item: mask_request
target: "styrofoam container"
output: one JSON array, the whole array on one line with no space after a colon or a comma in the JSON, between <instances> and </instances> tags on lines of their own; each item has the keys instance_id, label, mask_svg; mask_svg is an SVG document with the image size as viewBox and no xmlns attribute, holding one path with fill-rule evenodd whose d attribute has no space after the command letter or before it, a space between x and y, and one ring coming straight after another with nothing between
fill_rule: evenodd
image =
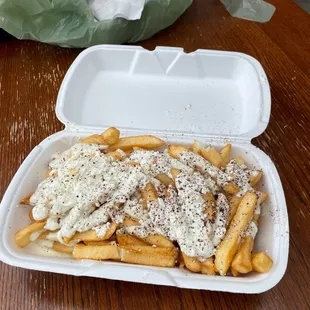
<instances>
[{"instance_id":1,"label":"styrofoam container","mask_svg":"<svg viewBox=\"0 0 310 310\"><path fill-rule=\"evenodd\" d=\"M35 147L20 167L7 190L1 204L0 215L0 259L8 264L25 268L81 276L88 276L199 289L248 293L258 293L268 290L278 283L284 274L287 265L289 242L288 218L283 190L276 168L268 156L251 143L251 139L264 131L269 121L271 103L269 85L263 69L257 60L244 54L228 52L201 50L188 54L184 53L182 49L159 47L152 51L147 51L140 47L103 45L90 48L82 52L72 64L65 77L59 92L56 108L57 116L66 129L49 137ZM14 233L29 223L27 207L17 207L21 198L34 190L39 182L43 179L53 152L65 150L80 138L101 131L112 125L118 127L123 135L153 134L171 143L192 143L194 138L219 148L229 141L233 144L233 155L242 155L248 163L264 170L263 190L271 195L263 205L258 234L255 241L255 251L265 251L275 260L272 269L266 274L251 273L241 278L202 275L188 272L179 268L164 268L143 266L114 262L103 262L87 260L74 260L62 257L47 257L32 253L28 248L21 249L16 246L14 240Z\"/></svg>"}]
</instances>

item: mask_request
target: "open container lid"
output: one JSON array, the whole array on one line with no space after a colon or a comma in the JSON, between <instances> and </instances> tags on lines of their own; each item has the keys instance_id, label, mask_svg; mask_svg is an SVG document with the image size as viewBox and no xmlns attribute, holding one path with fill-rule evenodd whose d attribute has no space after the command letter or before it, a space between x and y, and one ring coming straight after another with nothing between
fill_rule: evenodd
<instances>
[{"instance_id":1,"label":"open container lid","mask_svg":"<svg viewBox=\"0 0 310 310\"><path fill-rule=\"evenodd\" d=\"M114 126L124 130L129 129L148 133L157 132L181 133L202 136L230 137L236 139L249 140L261 134L266 128L269 120L271 104L269 84L265 73L259 62L248 55L232 52L198 50L188 54L180 48L158 47L153 51L146 50L141 47L129 46L102 45L90 48L82 52L72 64L65 77L58 95L56 110L57 118L71 130L95 130L103 127Z\"/></svg>"}]
</instances>

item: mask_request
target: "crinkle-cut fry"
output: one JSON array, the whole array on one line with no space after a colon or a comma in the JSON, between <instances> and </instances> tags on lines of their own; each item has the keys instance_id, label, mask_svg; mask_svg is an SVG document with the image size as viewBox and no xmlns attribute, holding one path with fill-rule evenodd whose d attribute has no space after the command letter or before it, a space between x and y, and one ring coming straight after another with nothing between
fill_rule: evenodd
<instances>
[{"instance_id":1,"label":"crinkle-cut fry","mask_svg":"<svg viewBox=\"0 0 310 310\"><path fill-rule=\"evenodd\" d=\"M109 240L102 240L100 241L84 241L82 242L86 245L97 246L107 245L111 243L111 241Z\"/></svg>"},{"instance_id":2,"label":"crinkle-cut fry","mask_svg":"<svg viewBox=\"0 0 310 310\"><path fill-rule=\"evenodd\" d=\"M234 217L238 207L243 197L235 195L229 199L230 208L228 216L228 223L227 221L228 226L229 226L233 218Z\"/></svg>"},{"instance_id":3,"label":"crinkle-cut fry","mask_svg":"<svg viewBox=\"0 0 310 310\"><path fill-rule=\"evenodd\" d=\"M137 136L120 138L117 143L109 147L110 152L111 151L116 151L114 150L120 149L124 150L124 151L133 149L133 147L140 147L146 149L155 149L160 147L164 145L166 143L165 142L158 138L154 136L150 135L146 135L144 136Z\"/></svg>"},{"instance_id":4,"label":"crinkle-cut fry","mask_svg":"<svg viewBox=\"0 0 310 310\"><path fill-rule=\"evenodd\" d=\"M52 248L54 250L59 252L68 254L72 254L74 247L64 245L58 242L54 242Z\"/></svg>"},{"instance_id":5,"label":"crinkle-cut fry","mask_svg":"<svg viewBox=\"0 0 310 310\"><path fill-rule=\"evenodd\" d=\"M238 271L231 267L230 269L232 274L234 277L238 277L239 275Z\"/></svg>"},{"instance_id":6,"label":"crinkle-cut fry","mask_svg":"<svg viewBox=\"0 0 310 310\"><path fill-rule=\"evenodd\" d=\"M184 152L190 151L190 148L186 146L178 145L169 145L168 148L168 153L171 157L176 158L177 158Z\"/></svg>"},{"instance_id":7,"label":"crinkle-cut fry","mask_svg":"<svg viewBox=\"0 0 310 310\"><path fill-rule=\"evenodd\" d=\"M148 244L153 245L160 247L164 247L173 248L175 247L173 243L169 240L163 236L161 235L151 235L145 238L141 238L141 240L142 240Z\"/></svg>"},{"instance_id":8,"label":"crinkle-cut fry","mask_svg":"<svg viewBox=\"0 0 310 310\"><path fill-rule=\"evenodd\" d=\"M201 143L199 141L195 140L194 141L191 148L192 152L193 152L198 155L201 155L201 149L202 149L200 145Z\"/></svg>"},{"instance_id":9,"label":"crinkle-cut fry","mask_svg":"<svg viewBox=\"0 0 310 310\"><path fill-rule=\"evenodd\" d=\"M173 180L169 177L168 176L167 174L163 173L162 174L158 174L155 178L161 182L163 184L168 187L168 186L172 186L175 187L175 184Z\"/></svg>"},{"instance_id":10,"label":"crinkle-cut fry","mask_svg":"<svg viewBox=\"0 0 310 310\"><path fill-rule=\"evenodd\" d=\"M260 252L258 253L252 254L252 262L253 270L260 273L264 273L268 272L271 268L273 264L273 260L264 252Z\"/></svg>"},{"instance_id":11,"label":"crinkle-cut fry","mask_svg":"<svg viewBox=\"0 0 310 310\"><path fill-rule=\"evenodd\" d=\"M201 262L197 259L199 258L189 256L182 252L182 254L185 266L186 266L186 268L193 272L197 272L196 273L201 271Z\"/></svg>"},{"instance_id":12,"label":"crinkle-cut fry","mask_svg":"<svg viewBox=\"0 0 310 310\"><path fill-rule=\"evenodd\" d=\"M222 162L222 158L219 152L213 147L211 147L207 148L201 149L201 153L202 157L212 164L218 168L220 167Z\"/></svg>"},{"instance_id":13,"label":"crinkle-cut fry","mask_svg":"<svg viewBox=\"0 0 310 310\"><path fill-rule=\"evenodd\" d=\"M120 132L117 128L113 127L110 127L102 133L102 135L106 144L108 145L112 145L118 142L120 136Z\"/></svg>"},{"instance_id":14,"label":"crinkle-cut fry","mask_svg":"<svg viewBox=\"0 0 310 310\"><path fill-rule=\"evenodd\" d=\"M147 246L148 244L136 237L130 235L124 234L117 234L116 236L118 244L121 245L134 245Z\"/></svg>"},{"instance_id":15,"label":"crinkle-cut fry","mask_svg":"<svg viewBox=\"0 0 310 310\"><path fill-rule=\"evenodd\" d=\"M20 200L20 204L27 205L31 205L30 200L30 199L33 194L34 193L29 193L28 195Z\"/></svg>"},{"instance_id":16,"label":"crinkle-cut fry","mask_svg":"<svg viewBox=\"0 0 310 310\"><path fill-rule=\"evenodd\" d=\"M229 182L223 186L224 191L228 193L229 194L235 194L239 192L239 187L235 184L231 182Z\"/></svg>"},{"instance_id":17,"label":"crinkle-cut fry","mask_svg":"<svg viewBox=\"0 0 310 310\"><path fill-rule=\"evenodd\" d=\"M240 273L244 274L249 272L252 271L251 254L252 251L254 246L254 241L252 237L253 236L245 236L242 241L240 247L232 261L231 266L232 268Z\"/></svg>"},{"instance_id":18,"label":"crinkle-cut fry","mask_svg":"<svg viewBox=\"0 0 310 310\"><path fill-rule=\"evenodd\" d=\"M41 221L43 222L35 222L16 232L14 237L17 245L22 248L26 246L31 242L30 238L32 233L37 232L43 229L46 223L46 221Z\"/></svg>"},{"instance_id":19,"label":"crinkle-cut fry","mask_svg":"<svg viewBox=\"0 0 310 310\"><path fill-rule=\"evenodd\" d=\"M256 174L252 175L250 175L250 184L253 188L254 187L258 184L261 179L263 175L263 174L262 170L258 170L257 169Z\"/></svg>"},{"instance_id":20,"label":"crinkle-cut fry","mask_svg":"<svg viewBox=\"0 0 310 310\"><path fill-rule=\"evenodd\" d=\"M116 151L106 153L106 156L111 157L118 161L120 161L126 158L126 156L123 156L126 154L122 154L120 151L119 153L116 149Z\"/></svg>"},{"instance_id":21,"label":"crinkle-cut fry","mask_svg":"<svg viewBox=\"0 0 310 310\"><path fill-rule=\"evenodd\" d=\"M171 267L175 266L177 259L178 252L176 248L169 248L146 246L138 246L140 245L129 246L127 245L123 246L119 245L119 250L121 261L129 263L145 265L154 266L167 267Z\"/></svg>"},{"instance_id":22,"label":"crinkle-cut fry","mask_svg":"<svg viewBox=\"0 0 310 310\"><path fill-rule=\"evenodd\" d=\"M148 203L157 200L158 196L157 192L153 184L149 182L150 183L147 183L145 187L141 190L141 193L142 197L146 203Z\"/></svg>"},{"instance_id":23,"label":"crinkle-cut fry","mask_svg":"<svg viewBox=\"0 0 310 310\"><path fill-rule=\"evenodd\" d=\"M250 221L253 215L257 200L257 195L251 192L247 192L242 199L235 215L232 221L224 238L219 245L216 252L215 259L215 266L221 275L225 275L231 264L233 258L237 251L241 236L247 228Z\"/></svg>"},{"instance_id":24,"label":"crinkle-cut fry","mask_svg":"<svg viewBox=\"0 0 310 310\"><path fill-rule=\"evenodd\" d=\"M230 160L231 144L227 144L220 150L220 154L222 159L221 163L221 167L225 167L229 162Z\"/></svg>"},{"instance_id":25,"label":"crinkle-cut fry","mask_svg":"<svg viewBox=\"0 0 310 310\"><path fill-rule=\"evenodd\" d=\"M120 227L136 226L140 226L140 223L138 221L128 217L125 217L125 218L121 224L120 223Z\"/></svg>"},{"instance_id":26,"label":"crinkle-cut fry","mask_svg":"<svg viewBox=\"0 0 310 310\"><path fill-rule=\"evenodd\" d=\"M210 275L214 275L216 274L215 272L214 263L214 259L213 257L209 257L203 262L201 262L201 273L204 274Z\"/></svg>"},{"instance_id":27,"label":"crinkle-cut fry","mask_svg":"<svg viewBox=\"0 0 310 310\"><path fill-rule=\"evenodd\" d=\"M75 258L82 259L103 260L120 260L120 256L119 253L117 244L113 245L111 244L98 246L96 245L91 245L77 244L74 248L72 253Z\"/></svg>"},{"instance_id":28,"label":"crinkle-cut fry","mask_svg":"<svg viewBox=\"0 0 310 310\"><path fill-rule=\"evenodd\" d=\"M71 240L88 241L97 241L109 239L113 234L115 231L117 226L115 223L111 223L111 224L107 231L105 235L101 237L98 237L95 230L89 230L85 232L79 232L74 235Z\"/></svg>"},{"instance_id":29,"label":"crinkle-cut fry","mask_svg":"<svg viewBox=\"0 0 310 310\"><path fill-rule=\"evenodd\" d=\"M106 143L103 136L98 134L95 134L91 135L81 140L81 143L94 144L102 145L106 145Z\"/></svg>"},{"instance_id":30,"label":"crinkle-cut fry","mask_svg":"<svg viewBox=\"0 0 310 310\"><path fill-rule=\"evenodd\" d=\"M212 193L208 193L206 194L202 194L202 196L206 202L206 207L204 211L204 212L208 214L208 220L212 222L215 220L216 201Z\"/></svg>"}]
</instances>

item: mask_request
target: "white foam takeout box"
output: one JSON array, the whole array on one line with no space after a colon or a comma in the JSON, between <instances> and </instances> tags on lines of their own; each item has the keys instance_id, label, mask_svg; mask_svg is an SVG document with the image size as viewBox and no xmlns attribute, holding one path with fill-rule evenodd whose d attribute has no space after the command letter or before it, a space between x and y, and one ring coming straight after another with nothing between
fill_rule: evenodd
<instances>
[{"instance_id":1,"label":"white foam takeout box","mask_svg":"<svg viewBox=\"0 0 310 310\"><path fill-rule=\"evenodd\" d=\"M268 290L277 284L285 273L288 258L289 238L288 218L283 190L276 168L268 156L251 143L251 139L261 134L265 129L269 120L271 104L269 84L263 69L257 60L245 54L219 51L199 50L188 54L179 48L158 47L153 51L148 51L140 47L102 45L87 49L78 56L69 69L60 88L56 106L56 113L59 120L65 125L65 129L48 137L32 150L15 175L2 200L0 212L0 260L11 265L31 269L81 276L88 276L199 289L247 293L258 293ZM269 193L269 197L262 207L258 233L255 242L255 251L266 251L274 261L272 269L266 274L251 273L243 277L198 275L179 268L160 268L113 262L103 262L88 260L77 260L61 257L48 257L35 254L26 248L19 249L14 242L14 233L31 222L28 217L29 208L18 206L20 199L36 189L38 183L43 179L52 155L56 152L65 150L82 137L101 132L109 126L117 126L123 135L153 134L170 143L192 144L194 138L206 144L220 147L229 142L233 143L232 155L242 155L248 164L264 170L264 176L261 190Z\"/></svg>"}]
</instances>

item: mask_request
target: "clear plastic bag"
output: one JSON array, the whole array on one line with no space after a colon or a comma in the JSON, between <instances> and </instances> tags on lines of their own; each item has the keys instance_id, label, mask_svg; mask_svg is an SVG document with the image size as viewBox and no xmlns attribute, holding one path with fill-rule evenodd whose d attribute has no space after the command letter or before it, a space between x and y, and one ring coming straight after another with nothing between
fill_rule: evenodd
<instances>
[{"instance_id":1,"label":"clear plastic bag","mask_svg":"<svg viewBox=\"0 0 310 310\"><path fill-rule=\"evenodd\" d=\"M146 39L152 36L159 31L174 23L177 19L190 5L193 0L147 0L140 19L131 21L122 18L118 18L110 20L100 21L96 20L90 10L86 0L0 0L0 27L17 38L35 40L47 43L73 47L86 47L98 44L120 44L128 42L132 43Z\"/></svg>"}]
</instances>

